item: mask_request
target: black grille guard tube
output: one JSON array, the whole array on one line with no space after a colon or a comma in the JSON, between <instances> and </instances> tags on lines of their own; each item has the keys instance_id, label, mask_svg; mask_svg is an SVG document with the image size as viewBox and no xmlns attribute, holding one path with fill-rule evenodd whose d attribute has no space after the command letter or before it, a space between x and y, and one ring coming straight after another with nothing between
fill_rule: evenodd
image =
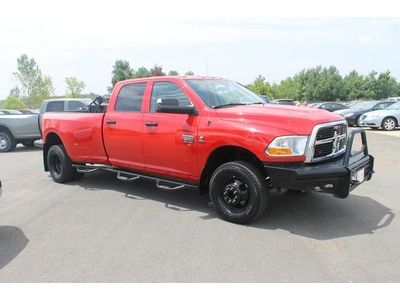
<instances>
[{"instance_id":1,"label":"black grille guard tube","mask_svg":"<svg viewBox=\"0 0 400 300\"><path fill-rule=\"evenodd\" d=\"M272 187L281 187L298 190L313 190L332 194L337 197L342 198L346 198L352 190L362 183L371 179L373 173L374 157L368 153L368 148L366 134L364 129L356 129L349 132L345 153L339 157L325 161L312 164L298 163L270 163L264 162L264 167L270 179ZM362 148L358 151L352 151L355 138L358 134L361 136ZM361 175L361 183L358 175Z\"/></svg>"}]
</instances>

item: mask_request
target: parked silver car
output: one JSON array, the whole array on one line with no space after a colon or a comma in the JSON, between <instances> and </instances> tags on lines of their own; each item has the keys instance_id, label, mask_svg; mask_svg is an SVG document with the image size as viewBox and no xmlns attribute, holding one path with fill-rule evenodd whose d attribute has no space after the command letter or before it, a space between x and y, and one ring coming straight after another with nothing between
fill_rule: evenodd
<instances>
[{"instance_id":1,"label":"parked silver car","mask_svg":"<svg viewBox=\"0 0 400 300\"><path fill-rule=\"evenodd\" d=\"M373 128L377 128L382 127L383 130L389 131L393 130L397 127L399 127L400 121L400 102L396 102L383 110L378 110L365 113L360 117L360 126L367 126Z\"/></svg>"}]
</instances>

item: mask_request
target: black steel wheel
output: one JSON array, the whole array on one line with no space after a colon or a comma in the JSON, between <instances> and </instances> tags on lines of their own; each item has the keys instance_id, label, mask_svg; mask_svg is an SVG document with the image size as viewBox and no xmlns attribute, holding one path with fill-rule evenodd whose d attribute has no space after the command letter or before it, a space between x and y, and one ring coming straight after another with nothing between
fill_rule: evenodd
<instances>
[{"instance_id":1,"label":"black steel wheel","mask_svg":"<svg viewBox=\"0 0 400 300\"><path fill-rule=\"evenodd\" d=\"M224 219L231 222L243 224L253 221L263 214L268 204L268 192L264 176L260 170L251 163L243 161L235 161L226 163L218 167L214 172L210 180L209 193L219 215Z\"/></svg>"},{"instance_id":2,"label":"black steel wheel","mask_svg":"<svg viewBox=\"0 0 400 300\"><path fill-rule=\"evenodd\" d=\"M49 169L51 175L54 181L58 183L62 183L70 181L75 179L76 169L72 167L72 163L65 150L64 146L60 145L54 145L50 147L47 156L47 162Z\"/></svg>"}]
</instances>

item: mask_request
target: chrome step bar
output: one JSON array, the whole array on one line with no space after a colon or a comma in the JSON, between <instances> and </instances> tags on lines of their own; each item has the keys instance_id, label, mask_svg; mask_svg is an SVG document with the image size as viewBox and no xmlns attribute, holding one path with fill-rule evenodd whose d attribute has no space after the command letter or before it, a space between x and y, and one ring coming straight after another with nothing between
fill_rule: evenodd
<instances>
[{"instance_id":1,"label":"chrome step bar","mask_svg":"<svg viewBox=\"0 0 400 300\"><path fill-rule=\"evenodd\" d=\"M112 172L117 174L117 179L126 182L132 182L137 180L141 178L145 179L154 180L156 181L156 187L161 190L168 191L173 191L180 190L185 188L194 189L198 189L198 186L194 184L184 183L183 182L166 179L154 176L146 175L135 173L128 171L123 170L107 165L95 165L97 164L92 165L72 164L73 168L74 166L78 172L83 174L92 173L96 171L107 171Z\"/></svg>"}]
</instances>

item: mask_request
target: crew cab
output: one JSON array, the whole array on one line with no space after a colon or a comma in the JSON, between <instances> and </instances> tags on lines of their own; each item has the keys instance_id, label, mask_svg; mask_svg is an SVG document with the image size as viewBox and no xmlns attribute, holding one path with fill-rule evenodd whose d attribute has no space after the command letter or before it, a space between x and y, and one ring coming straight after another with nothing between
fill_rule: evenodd
<instances>
[{"instance_id":1,"label":"crew cab","mask_svg":"<svg viewBox=\"0 0 400 300\"><path fill-rule=\"evenodd\" d=\"M49 171L55 182L62 183L80 178L83 174L100 170L114 172L120 180L132 182L142 178L155 180L158 188L171 191L183 188L197 189L201 193L208 192L220 216L230 222L247 223L262 215L268 204L269 190L274 188L301 191L309 190L329 193L345 199L352 189L371 178L373 171L373 158L368 152L366 134L361 128L347 133L347 124L342 116L321 110L291 106L267 104L256 95L238 83L221 78L188 76L184 77L171 76L135 79L119 82L115 85L105 112L103 100L99 97L90 105L89 113L45 113L42 118L43 158L45 171Z\"/></svg>"}]
</instances>

